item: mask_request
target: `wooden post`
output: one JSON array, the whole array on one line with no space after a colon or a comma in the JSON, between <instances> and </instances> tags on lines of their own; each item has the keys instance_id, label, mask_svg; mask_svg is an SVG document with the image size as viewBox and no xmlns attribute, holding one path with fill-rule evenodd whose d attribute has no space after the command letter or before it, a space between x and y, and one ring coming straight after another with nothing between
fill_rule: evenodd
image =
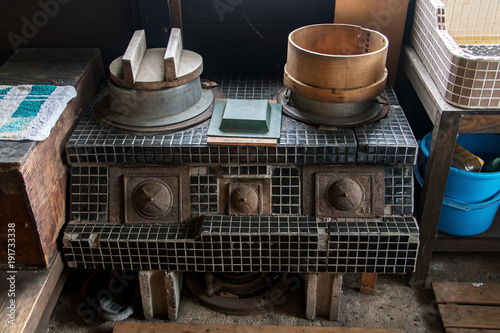
<instances>
[{"instance_id":1,"label":"wooden post","mask_svg":"<svg viewBox=\"0 0 500 333\"><path fill-rule=\"evenodd\" d=\"M363 294L370 295L374 295L376 286L377 278L377 273L362 273L360 292Z\"/></svg>"},{"instance_id":2,"label":"wooden post","mask_svg":"<svg viewBox=\"0 0 500 333\"><path fill-rule=\"evenodd\" d=\"M415 271L412 276L410 282L411 285L424 285L430 264L436 236L442 204L455 144L459 130L461 118L461 114L450 112L443 112L438 115L434 126L430 151L425 173L424 184L417 213L417 219L420 223L420 242Z\"/></svg>"},{"instance_id":3,"label":"wooden post","mask_svg":"<svg viewBox=\"0 0 500 333\"><path fill-rule=\"evenodd\" d=\"M339 317L342 288L342 275L335 273L308 273L306 276L306 317L311 320L314 320L317 315L325 317L332 321L337 321Z\"/></svg>"},{"instance_id":4,"label":"wooden post","mask_svg":"<svg viewBox=\"0 0 500 333\"><path fill-rule=\"evenodd\" d=\"M182 17L181 0L168 0L168 7L169 7L171 23L173 28L178 28L182 30Z\"/></svg>"}]
</instances>

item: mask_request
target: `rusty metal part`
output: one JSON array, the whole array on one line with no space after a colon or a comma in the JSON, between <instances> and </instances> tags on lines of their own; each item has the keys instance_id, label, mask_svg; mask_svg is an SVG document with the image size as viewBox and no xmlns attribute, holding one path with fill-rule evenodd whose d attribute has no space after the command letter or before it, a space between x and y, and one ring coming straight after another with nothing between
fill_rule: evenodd
<instances>
[{"instance_id":1,"label":"rusty metal part","mask_svg":"<svg viewBox=\"0 0 500 333\"><path fill-rule=\"evenodd\" d=\"M221 176L219 179L219 197L220 213L231 215L267 215L271 214L271 185L270 178L266 175L261 178L247 177L231 177ZM238 189L243 189L245 186L248 193L247 202L240 202L242 198L242 193L238 194ZM251 190L255 191L257 196L251 194ZM245 205L248 201L249 206Z\"/></svg>"},{"instance_id":2,"label":"rusty metal part","mask_svg":"<svg viewBox=\"0 0 500 333\"><path fill-rule=\"evenodd\" d=\"M362 186L354 180L350 178L342 178L331 183L327 190L327 202L335 209L343 211L353 211L359 207L362 202L364 194Z\"/></svg>"},{"instance_id":3,"label":"rusty metal part","mask_svg":"<svg viewBox=\"0 0 500 333\"><path fill-rule=\"evenodd\" d=\"M235 314L239 315L260 313L265 312L279 304L283 304L283 299L289 290L291 285L284 280L281 273L227 273L223 274L211 273L185 273L186 284L193 295L204 305L216 311L231 314Z\"/></svg>"},{"instance_id":4,"label":"rusty metal part","mask_svg":"<svg viewBox=\"0 0 500 333\"><path fill-rule=\"evenodd\" d=\"M357 165L356 167L348 166L304 166L302 171L303 183L303 193L308 193L312 194L303 197L303 211L304 215L314 215L322 217L344 218L351 217L376 217L384 215L384 166L367 166Z\"/></svg>"},{"instance_id":5,"label":"rusty metal part","mask_svg":"<svg viewBox=\"0 0 500 333\"><path fill-rule=\"evenodd\" d=\"M156 219L161 218L166 215L173 205L173 197L172 192L168 185L161 181L152 179L154 180L147 180L139 184L134 190L132 196L132 201L135 211L141 216L147 219Z\"/></svg>"},{"instance_id":6,"label":"rusty metal part","mask_svg":"<svg viewBox=\"0 0 500 333\"><path fill-rule=\"evenodd\" d=\"M390 108L390 104L386 97L380 95L372 99L366 101L349 103L327 103L314 101L293 93L289 89L283 88L278 92L277 101L283 105L283 110L285 114L293 118L310 124L343 127L350 127L368 124L379 120L386 116Z\"/></svg>"},{"instance_id":7,"label":"rusty metal part","mask_svg":"<svg viewBox=\"0 0 500 333\"><path fill-rule=\"evenodd\" d=\"M259 195L259 188L255 188L250 185L244 184L236 184L238 185L230 184L230 206L234 213L238 213L243 215L247 215L255 213L260 208L261 195Z\"/></svg>"},{"instance_id":8,"label":"rusty metal part","mask_svg":"<svg viewBox=\"0 0 500 333\"><path fill-rule=\"evenodd\" d=\"M143 167L111 166L109 170L109 202L113 203L109 208L109 222L130 224L137 223L161 223L165 224L176 223L187 223L191 220L190 211L189 188L189 167L183 166L167 166L161 167L157 166ZM153 202L149 199L153 197Z\"/></svg>"}]
</instances>

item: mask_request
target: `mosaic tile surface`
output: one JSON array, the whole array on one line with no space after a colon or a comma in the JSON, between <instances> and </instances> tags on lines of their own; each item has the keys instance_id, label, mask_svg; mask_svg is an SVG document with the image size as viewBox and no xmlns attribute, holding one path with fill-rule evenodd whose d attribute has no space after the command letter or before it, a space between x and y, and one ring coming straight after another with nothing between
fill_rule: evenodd
<instances>
[{"instance_id":1,"label":"mosaic tile surface","mask_svg":"<svg viewBox=\"0 0 500 333\"><path fill-rule=\"evenodd\" d=\"M98 166L71 167L72 174L71 179L70 213L71 221L85 221L108 222L109 202L108 167ZM230 166L220 166L220 176L236 176L240 177L265 175L269 174L271 178L271 215L302 215L301 207L302 185L301 168L296 166L232 165ZM220 188L218 184L219 170L214 166L190 167L190 204L191 216L223 214L219 203ZM384 170L385 187L384 194L384 215L412 215L414 210L413 199L413 170L411 166L387 166Z\"/></svg>"},{"instance_id":2,"label":"mosaic tile surface","mask_svg":"<svg viewBox=\"0 0 500 333\"><path fill-rule=\"evenodd\" d=\"M500 44L500 6L496 0L472 1L449 1L444 4L440 1L426 0L417 0L412 28L411 42L423 63L445 100L454 105L466 108L485 108L496 109L500 108L500 77L497 72L500 67L500 58L487 51L487 55L481 54L484 47L488 49L489 45L475 46L479 44ZM461 48L459 45L471 44L471 49L477 49L478 52L467 52L468 48Z\"/></svg>"},{"instance_id":3,"label":"mosaic tile surface","mask_svg":"<svg viewBox=\"0 0 500 333\"><path fill-rule=\"evenodd\" d=\"M418 227L413 217L388 217L376 220L338 219L326 222L312 217L246 217L212 216L205 217L199 227L179 225L161 226L126 226L95 224L70 223L64 231L63 252L70 267L86 269L116 269L227 272L353 272L410 273L414 268L418 247Z\"/></svg>"},{"instance_id":4,"label":"mosaic tile surface","mask_svg":"<svg viewBox=\"0 0 500 333\"><path fill-rule=\"evenodd\" d=\"M387 117L375 124L354 128L321 130L284 116L279 144L275 147L208 146L206 142L207 122L183 131L158 135L138 135L121 133L95 122L89 110L77 127L67 145L68 160L71 165L71 186L70 221L64 233L63 252L70 267L99 269L106 268L144 270L239 272L357 272L408 273L414 270L418 246L418 227L413 217L413 166L418 146L392 89L388 88L386 94L392 106ZM137 225L108 224L110 181L109 176L118 165L173 165L189 164L189 199L191 216L197 225L159 225L154 223ZM302 166L317 164L384 164L384 218L323 219L302 216L302 177ZM270 204L269 214L261 216L228 216L221 202L221 182L229 183L231 178L241 181L247 179L264 179L269 184ZM281 78L251 77L212 77L227 98L258 99L272 99L282 87ZM105 85L101 90L101 97L106 91Z\"/></svg>"},{"instance_id":5,"label":"mosaic tile surface","mask_svg":"<svg viewBox=\"0 0 500 333\"><path fill-rule=\"evenodd\" d=\"M95 221L104 222L108 221L108 197L109 193L108 178L108 168L100 166L71 167L70 190L70 219L74 220Z\"/></svg>"},{"instance_id":6,"label":"mosaic tile surface","mask_svg":"<svg viewBox=\"0 0 500 333\"><path fill-rule=\"evenodd\" d=\"M66 145L68 162L72 164L97 163L252 163L333 164L377 163L390 164L413 164L415 160L417 144L400 107L396 105L397 101L391 87L386 92L393 106L387 117L374 126L323 130L294 120L286 116L282 116L282 128L278 146L270 147L244 146L244 147L210 146L206 144L208 121L187 130L161 135L138 135L121 133L97 123L91 116L90 110L86 113ZM263 77L248 78L215 77L218 81L222 92L229 97L271 99L282 86L281 80ZM98 99L106 93L105 85L96 98ZM376 136L379 130L384 132L384 136ZM377 144L379 151L370 146ZM358 140L361 147L358 152Z\"/></svg>"}]
</instances>

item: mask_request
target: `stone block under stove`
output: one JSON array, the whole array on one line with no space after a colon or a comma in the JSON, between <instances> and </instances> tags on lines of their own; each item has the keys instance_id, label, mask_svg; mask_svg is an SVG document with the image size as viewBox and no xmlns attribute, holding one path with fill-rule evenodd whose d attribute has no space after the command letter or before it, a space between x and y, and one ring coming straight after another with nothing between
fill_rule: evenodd
<instances>
[{"instance_id":1,"label":"stone block under stove","mask_svg":"<svg viewBox=\"0 0 500 333\"><path fill-rule=\"evenodd\" d=\"M415 267L418 247L419 230L413 215L413 171L418 145L391 88L386 88L385 93L390 103L388 115L376 122L358 127L335 128L309 125L283 114L280 137L276 146L236 146L207 144L208 120L187 129L169 133L141 135L121 132L95 121L89 109L72 135L66 147L71 173L70 221L64 231L63 252L69 267L86 269L160 270L186 272L245 273L277 272L318 273L412 273ZM272 100L283 86L280 78L215 76L211 78L218 86L225 98ZM145 208L133 202L141 186L145 193L157 193L146 186L157 186L158 191L170 194L162 196L161 212L156 215L154 207ZM95 101L106 95L107 87L103 86Z\"/></svg>"}]
</instances>

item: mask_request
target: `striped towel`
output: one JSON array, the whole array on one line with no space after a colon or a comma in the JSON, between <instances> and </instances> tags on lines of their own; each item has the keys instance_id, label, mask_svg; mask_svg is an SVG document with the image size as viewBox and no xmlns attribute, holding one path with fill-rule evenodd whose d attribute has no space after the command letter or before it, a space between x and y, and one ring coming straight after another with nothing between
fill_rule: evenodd
<instances>
[{"instance_id":1,"label":"striped towel","mask_svg":"<svg viewBox=\"0 0 500 333\"><path fill-rule=\"evenodd\" d=\"M50 134L51 130L64 110L68 102L76 96L76 89L72 86L32 85L4 86L0 86L0 140L24 140L41 141L47 138Z\"/></svg>"}]
</instances>

